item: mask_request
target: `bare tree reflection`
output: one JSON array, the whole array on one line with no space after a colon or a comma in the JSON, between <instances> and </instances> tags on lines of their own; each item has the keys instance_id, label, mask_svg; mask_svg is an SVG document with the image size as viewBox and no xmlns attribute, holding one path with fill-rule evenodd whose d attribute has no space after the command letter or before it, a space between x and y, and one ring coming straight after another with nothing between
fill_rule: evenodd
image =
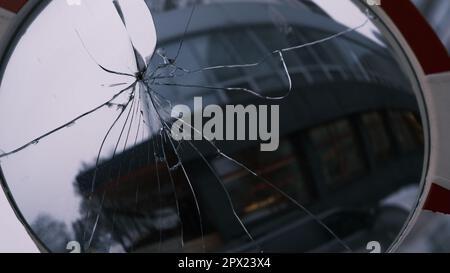
<instances>
[{"instance_id":1,"label":"bare tree reflection","mask_svg":"<svg viewBox=\"0 0 450 273\"><path fill-rule=\"evenodd\" d=\"M31 225L32 229L38 237L47 247L53 251L60 252L66 252L66 247L67 243L71 240L70 234L64 222L59 221L46 214L40 214L36 219Z\"/></svg>"}]
</instances>

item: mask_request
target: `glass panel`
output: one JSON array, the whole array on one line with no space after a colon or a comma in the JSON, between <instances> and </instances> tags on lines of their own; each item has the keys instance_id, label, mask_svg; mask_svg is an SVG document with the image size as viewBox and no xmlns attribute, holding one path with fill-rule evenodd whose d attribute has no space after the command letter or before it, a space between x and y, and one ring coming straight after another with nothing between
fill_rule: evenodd
<instances>
[{"instance_id":1,"label":"glass panel","mask_svg":"<svg viewBox=\"0 0 450 273\"><path fill-rule=\"evenodd\" d=\"M310 135L314 148L317 150L325 179L330 186L349 181L356 178L364 172L365 168L364 158L362 156L361 148L354 130L348 120L343 120L311 130Z\"/></svg>"},{"instance_id":2,"label":"glass panel","mask_svg":"<svg viewBox=\"0 0 450 273\"><path fill-rule=\"evenodd\" d=\"M390 111L389 116L391 120L392 128L395 135L397 141L402 151L407 152L417 149L419 144L418 142L421 137L416 134L420 127L417 124L417 120L411 116L411 114L406 113L399 111ZM411 130L414 128L414 131Z\"/></svg>"},{"instance_id":3,"label":"glass panel","mask_svg":"<svg viewBox=\"0 0 450 273\"><path fill-rule=\"evenodd\" d=\"M64 0L29 2L36 6L9 42L10 52L1 60L0 109L0 162L2 179L30 231L51 252L69 252L70 245L78 244L84 252L366 252L369 241L377 240L382 251L389 250L414 207L385 206L386 198L397 204L406 198L400 194L407 187L413 188L407 200L417 202L423 166L424 136L411 70L395 52L386 31L377 27L378 19L366 9L365 2L345 0L325 1L245 1L234 1L110 0L82 1L80 5L70 5ZM390 164L373 164L373 156Z\"/></svg>"},{"instance_id":4,"label":"glass panel","mask_svg":"<svg viewBox=\"0 0 450 273\"><path fill-rule=\"evenodd\" d=\"M225 186L232 196L236 196L236 212L241 215L244 222L253 222L257 221L262 222L268 218L274 219L288 209L292 210L292 207L286 199L257 177L235 166L227 160L221 159L216 159L213 163L223 179ZM245 163L260 176L269 181L275 181L277 187L288 193L291 197L304 203L309 203L313 197L301 168L302 165L292 144L286 140L281 142L278 150L270 155L262 154L259 158L251 155L257 153L257 148L247 149L235 155L235 159Z\"/></svg>"},{"instance_id":5,"label":"glass panel","mask_svg":"<svg viewBox=\"0 0 450 273\"><path fill-rule=\"evenodd\" d=\"M362 120L364 128L363 130L367 132L369 139L370 146L373 152L375 157L378 162L382 161L388 158L392 151L392 146L391 141L387 132L387 129L384 123L382 116L376 112L372 112L362 116Z\"/></svg>"}]
</instances>

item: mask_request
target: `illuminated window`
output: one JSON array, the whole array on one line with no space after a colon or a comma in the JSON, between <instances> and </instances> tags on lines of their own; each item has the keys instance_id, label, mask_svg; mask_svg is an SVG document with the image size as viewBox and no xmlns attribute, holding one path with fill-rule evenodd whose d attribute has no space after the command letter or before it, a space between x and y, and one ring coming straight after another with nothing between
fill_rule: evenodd
<instances>
[{"instance_id":1,"label":"illuminated window","mask_svg":"<svg viewBox=\"0 0 450 273\"><path fill-rule=\"evenodd\" d=\"M386 159L390 155L392 148L392 144L387 133L386 127L381 116L377 112L373 112L362 115L363 130L367 135L369 140L369 144L376 160L378 161Z\"/></svg>"},{"instance_id":2,"label":"illuminated window","mask_svg":"<svg viewBox=\"0 0 450 273\"><path fill-rule=\"evenodd\" d=\"M412 113L406 113L398 111L390 111L388 115L390 119L393 132L402 152L408 152L416 150L420 140L419 138L420 132L417 136L413 128L419 126L420 126Z\"/></svg>"},{"instance_id":3,"label":"illuminated window","mask_svg":"<svg viewBox=\"0 0 450 273\"><path fill-rule=\"evenodd\" d=\"M355 132L353 128L348 120L342 120L327 125L318 127L310 131L309 134L314 147L317 150L323 173L326 183L332 186L346 182L362 174L365 170L365 166L360 145Z\"/></svg>"},{"instance_id":4,"label":"illuminated window","mask_svg":"<svg viewBox=\"0 0 450 273\"><path fill-rule=\"evenodd\" d=\"M235 164L223 159L216 159L213 163L223 180L226 187L234 201L237 212L245 222L255 222L280 213L284 212L291 207L290 203L270 185L247 171L244 170ZM280 143L279 149L273 153L261 153L254 157L256 148L251 148L242 151L234 157L241 162L245 162L246 166L253 170L259 175L287 194L303 204L308 203L312 198L311 192L301 167L301 162L293 146L289 141L285 140Z\"/></svg>"}]
</instances>

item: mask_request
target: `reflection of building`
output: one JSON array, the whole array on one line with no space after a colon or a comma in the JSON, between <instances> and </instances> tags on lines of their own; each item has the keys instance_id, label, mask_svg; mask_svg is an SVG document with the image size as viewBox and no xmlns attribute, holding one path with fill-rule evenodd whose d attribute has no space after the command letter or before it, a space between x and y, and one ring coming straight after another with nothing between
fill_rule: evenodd
<instances>
[{"instance_id":1,"label":"reflection of building","mask_svg":"<svg viewBox=\"0 0 450 273\"><path fill-rule=\"evenodd\" d=\"M446 0L412 0L422 12L424 16L425 16L449 51L450 53L450 1Z\"/></svg>"},{"instance_id":2,"label":"reflection of building","mask_svg":"<svg viewBox=\"0 0 450 273\"><path fill-rule=\"evenodd\" d=\"M282 138L280 149L271 154L258 153L256 143L220 143L224 151L272 182L291 196L324 217L324 221L341 236L355 240L368 235L361 230L370 230L378 202L385 196L405 185L418 181L421 168L421 131L417 116L417 105L408 82L388 49L356 33L310 47L286 53L285 58L294 82L295 91L289 99L280 102L282 119L280 127ZM179 169L172 172L173 184L164 163L153 159L153 143L149 141L129 150L99 167L95 189L94 199L102 204L100 217L105 232L112 232L114 239L127 250L157 251L162 237L163 249L167 251L179 250L180 231L182 227L186 251L202 251L198 244L201 240L195 204L184 176ZM281 4L252 2L200 5L184 42L183 53L177 61L178 66L193 68L224 64L238 64L254 62L273 50L300 44L342 31L343 27L331 20L326 14L308 9L297 9ZM220 158L199 143L200 148L217 173L232 198L237 213L267 251L305 251L317 249L333 249L333 242L325 231L264 182L228 161ZM243 250L250 251L257 247L249 242L235 218L220 183L198 155L187 148L183 157L201 206L208 249L223 251ZM269 94L284 92L286 84L282 69L275 59L269 61L254 69L229 69L191 75L182 79L184 84L197 84L246 87ZM158 29L159 46L164 48L169 56L175 55L185 28L184 24L190 8L172 10L153 15ZM176 103L190 104L193 96L203 96L205 103L226 104L268 103L240 93L212 92L201 89L164 88L157 90ZM87 195L91 187L93 170L87 170L78 176L77 185L81 193ZM174 154L166 147L170 167L176 164ZM178 221L176 199L180 205L182 222Z\"/></svg>"},{"instance_id":3,"label":"reflection of building","mask_svg":"<svg viewBox=\"0 0 450 273\"><path fill-rule=\"evenodd\" d=\"M168 11L174 9L181 9L192 5L193 4L201 4L222 3L228 0L219 0L146 0L152 12L161 12ZM316 4L315 4L313 0L299 0L297 1L291 1L291 5L295 5L296 8L300 8L305 9L324 15L326 15L325 11ZM263 3L276 4L280 0L251 0L248 2L258 2Z\"/></svg>"}]
</instances>

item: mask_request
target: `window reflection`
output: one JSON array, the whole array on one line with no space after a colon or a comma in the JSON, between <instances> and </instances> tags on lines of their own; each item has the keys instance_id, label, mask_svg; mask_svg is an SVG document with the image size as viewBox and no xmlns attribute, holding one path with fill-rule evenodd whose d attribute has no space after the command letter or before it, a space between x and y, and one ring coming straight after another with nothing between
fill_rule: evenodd
<instances>
[{"instance_id":1,"label":"window reflection","mask_svg":"<svg viewBox=\"0 0 450 273\"><path fill-rule=\"evenodd\" d=\"M392 143L389 137L385 123L381 114L377 112L373 112L365 114L361 117L363 125L363 129L369 137L369 142L370 148L374 154L375 159L377 162L381 162L386 159L391 155L392 151Z\"/></svg>"},{"instance_id":2,"label":"window reflection","mask_svg":"<svg viewBox=\"0 0 450 273\"><path fill-rule=\"evenodd\" d=\"M423 143L423 137L421 131L421 126L414 114L409 112L394 111L390 111L388 113L393 131L395 135L397 142L403 152L409 152L417 150L420 150Z\"/></svg>"},{"instance_id":3,"label":"window reflection","mask_svg":"<svg viewBox=\"0 0 450 273\"><path fill-rule=\"evenodd\" d=\"M342 120L337 122L310 130L310 136L315 149L317 149L319 155L320 163L323 169L323 173L326 183L332 186L338 184L346 182L362 174L365 170L365 166L364 159L362 155L360 143L354 130L351 123L347 120Z\"/></svg>"},{"instance_id":4,"label":"window reflection","mask_svg":"<svg viewBox=\"0 0 450 273\"><path fill-rule=\"evenodd\" d=\"M278 193L274 191L272 187L263 181L227 160L221 159L216 159L213 163L220 174L227 189L234 198L238 214L242 217L244 222L252 223L257 222L262 223L270 217L275 217L282 212L292 208L288 201ZM243 162L260 176L269 181L274 181L274 184L295 199L300 201L304 204L309 203L312 199L312 193L302 169L303 164L301 163L298 152L289 140L285 140L280 143L280 148L274 153L266 154L256 157L254 155L257 151L257 147L240 151L235 157L239 162Z\"/></svg>"}]
</instances>

